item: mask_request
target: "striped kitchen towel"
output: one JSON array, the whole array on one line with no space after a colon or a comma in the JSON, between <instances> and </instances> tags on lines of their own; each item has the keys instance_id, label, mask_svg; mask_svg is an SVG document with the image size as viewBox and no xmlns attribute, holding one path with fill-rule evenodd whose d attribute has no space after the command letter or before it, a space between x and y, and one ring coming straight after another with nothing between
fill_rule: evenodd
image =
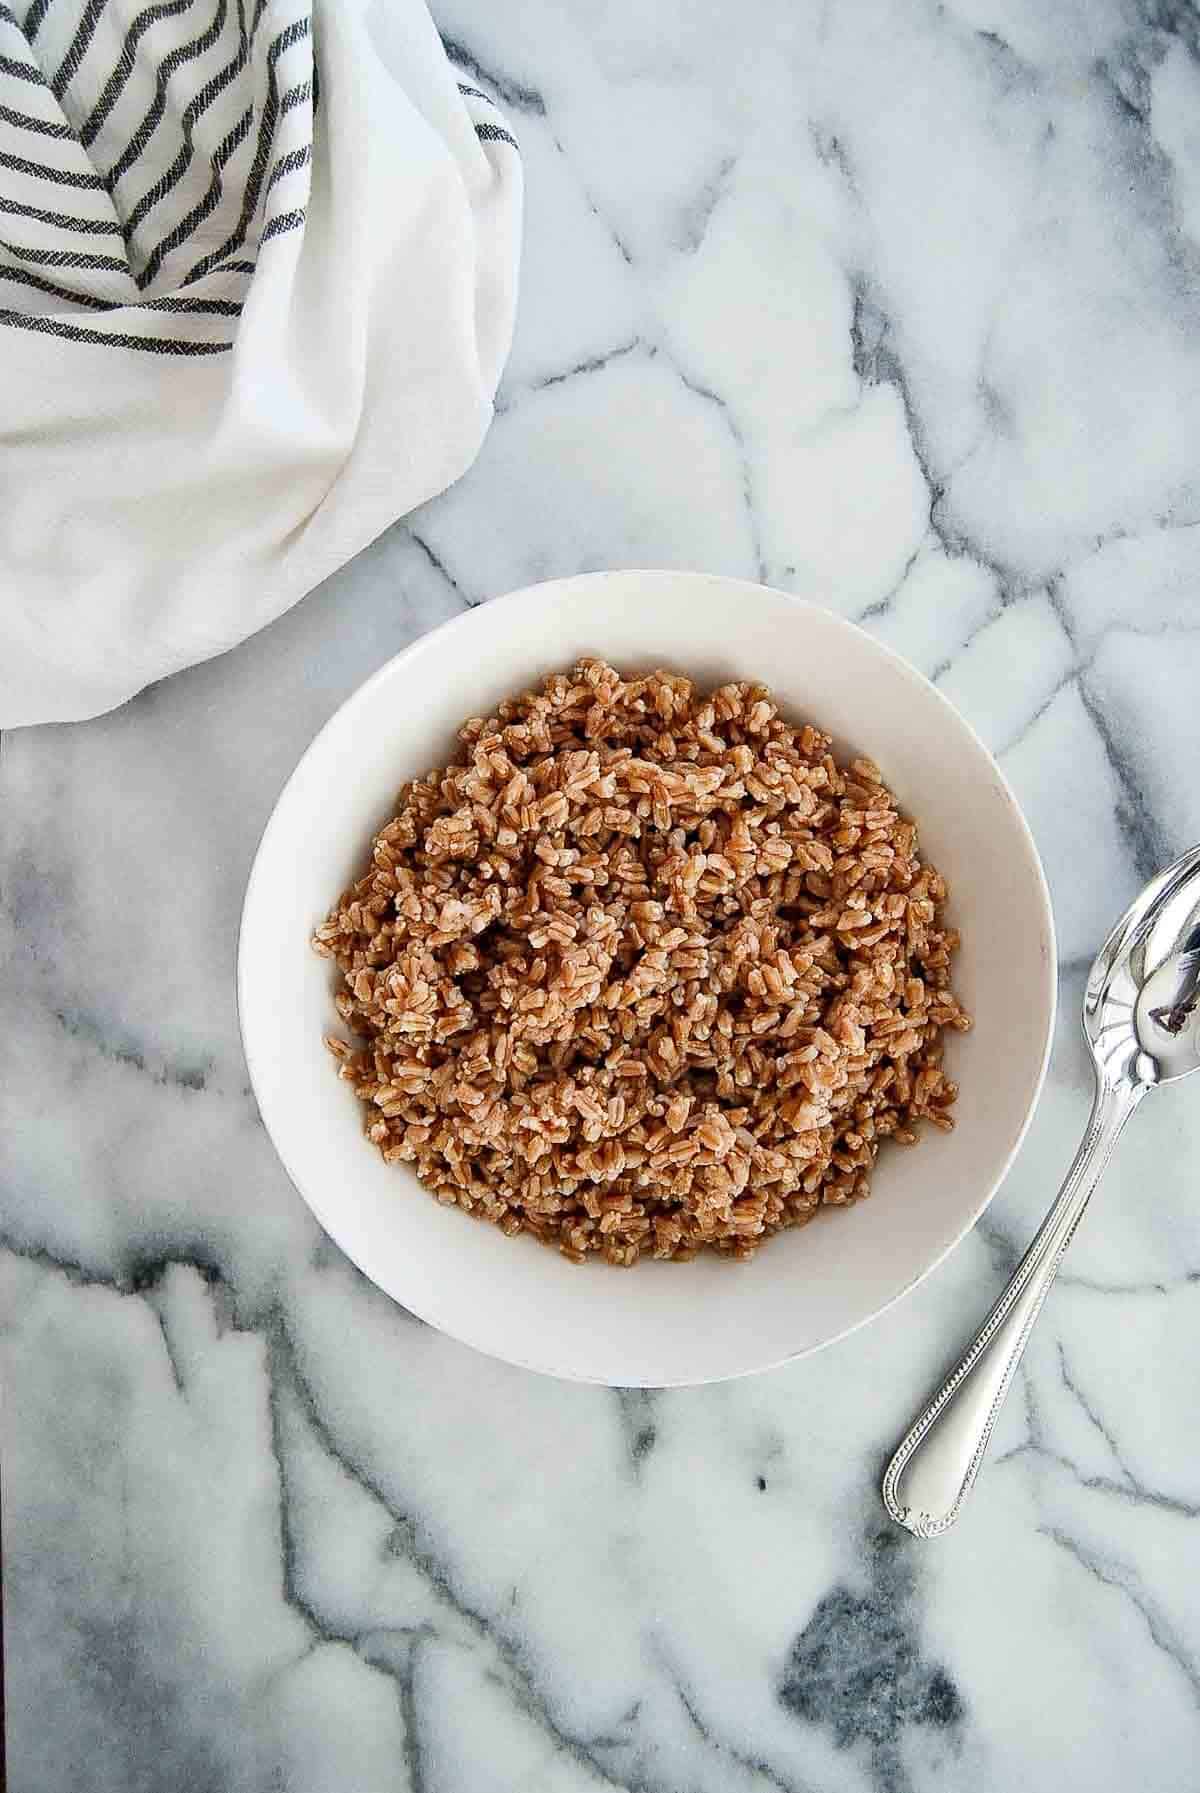
<instances>
[{"instance_id":1,"label":"striped kitchen towel","mask_svg":"<svg viewBox=\"0 0 1200 1793\"><path fill-rule=\"evenodd\" d=\"M0 726L96 715L168 672L224 650L273 619L397 518L456 479L478 452L512 331L522 186L516 143L487 94L449 62L422 0L0 0Z\"/></svg>"}]
</instances>

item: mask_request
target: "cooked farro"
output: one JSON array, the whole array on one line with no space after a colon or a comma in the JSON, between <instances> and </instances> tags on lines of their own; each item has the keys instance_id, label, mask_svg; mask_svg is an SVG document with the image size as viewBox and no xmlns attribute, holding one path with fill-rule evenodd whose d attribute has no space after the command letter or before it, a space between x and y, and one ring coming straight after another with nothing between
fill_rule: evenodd
<instances>
[{"instance_id":1,"label":"cooked farro","mask_svg":"<svg viewBox=\"0 0 1200 1793\"><path fill-rule=\"evenodd\" d=\"M371 866L316 932L313 945L341 969L337 1008L354 1041L329 1039L341 1073L366 1108L366 1132L389 1162L407 1162L438 1200L553 1245L577 1262L594 1253L623 1266L646 1254L680 1261L707 1247L744 1259L763 1238L865 1195L881 1140L912 1144L922 1118L949 1130L956 1087L941 1071L943 1032L970 1027L948 984L957 933L943 924L944 880L918 857L917 835L868 759L837 765L828 736L782 719L764 686L735 682L706 695L673 672L626 680L601 660L588 659L461 729L462 750L452 765L402 787L395 816L374 839Z\"/></svg>"}]
</instances>

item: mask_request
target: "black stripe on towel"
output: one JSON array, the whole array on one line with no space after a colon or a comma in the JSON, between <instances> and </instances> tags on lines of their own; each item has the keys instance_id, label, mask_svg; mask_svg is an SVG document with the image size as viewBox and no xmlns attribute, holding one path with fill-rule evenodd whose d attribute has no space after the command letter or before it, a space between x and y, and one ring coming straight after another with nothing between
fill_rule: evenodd
<instances>
[{"instance_id":1,"label":"black stripe on towel","mask_svg":"<svg viewBox=\"0 0 1200 1793\"><path fill-rule=\"evenodd\" d=\"M15 60L0 53L0 72L35 85L44 86L45 82L41 70L35 65Z\"/></svg>"},{"instance_id":2,"label":"black stripe on towel","mask_svg":"<svg viewBox=\"0 0 1200 1793\"><path fill-rule=\"evenodd\" d=\"M214 266L208 273L220 275L235 273L251 275L256 271L256 262L252 260L235 260Z\"/></svg>"},{"instance_id":3,"label":"black stripe on towel","mask_svg":"<svg viewBox=\"0 0 1200 1793\"><path fill-rule=\"evenodd\" d=\"M36 117L12 109L0 103L0 120L17 128L26 130L55 139L66 139L73 138L75 134L69 125Z\"/></svg>"},{"instance_id":4,"label":"black stripe on towel","mask_svg":"<svg viewBox=\"0 0 1200 1793\"><path fill-rule=\"evenodd\" d=\"M312 156L312 144L308 143L285 154L276 161L267 183L267 193L271 191L279 181L308 164Z\"/></svg>"},{"instance_id":5,"label":"black stripe on towel","mask_svg":"<svg viewBox=\"0 0 1200 1793\"><path fill-rule=\"evenodd\" d=\"M0 325L54 336L82 343L119 347L141 352L175 355L184 357L228 353L233 346L231 341L210 342L158 337L141 337L118 332L110 333L76 326L57 318L40 315L31 315L0 309Z\"/></svg>"},{"instance_id":6,"label":"black stripe on towel","mask_svg":"<svg viewBox=\"0 0 1200 1793\"><path fill-rule=\"evenodd\" d=\"M477 122L474 127L478 139L483 142L496 141L502 141L516 149L520 149L517 141L509 132L499 127L486 122Z\"/></svg>"},{"instance_id":7,"label":"black stripe on towel","mask_svg":"<svg viewBox=\"0 0 1200 1793\"><path fill-rule=\"evenodd\" d=\"M33 42L49 9L50 0L34 0L26 17L23 30L28 42ZM12 19L12 15L5 6L4 11L6 16Z\"/></svg>"},{"instance_id":8,"label":"black stripe on towel","mask_svg":"<svg viewBox=\"0 0 1200 1793\"><path fill-rule=\"evenodd\" d=\"M90 311L107 313L127 309L168 311L178 314L198 314L237 317L242 313L242 303L225 299L181 298L173 295L131 306L124 301L102 300L92 295L61 287L22 268L0 265L0 281L9 281L79 305Z\"/></svg>"},{"instance_id":9,"label":"black stripe on towel","mask_svg":"<svg viewBox=\"0 0 1200 1793\"><path fill-rule=\"evenodd\" d=\"M176 313L193 313L236 317L241 315L242 303L228 300L181 297L170 295L156 300L143 302L137 308L143 310L159 310Z\"/></svg>"},{"instance_id":10,"label":"black stripe on towel","mask_svg":"<svg viewBox=\"0 0 1200 1793\"><path fill-rule=\"evenodd\" d=\"M0 245L8 254L41 266L130 273L128 263L125 259L72 250L50 250L19 245L0 240Z\"/></svg>"},{"instance_id":11,"label":"black stripe on towel","mask_svg":"<svg viewBox=\"0 0 1200 1793\"><path fill-rule=\"evenodd\" d=\"M103 190L103 183L98 176L48 166L0 151L0 166L38 179L72 187L91 190Z\"/></svg>"},{"instance_id":12,"label":"black stripe on towel","mask_svg":"<svg viewBox=\"0 0 1200 1793\"><path fill-rule=\"evenodd\" d=\"M25 268L0 265L0 280L26 286L52 297L61 299L94 311L107 311L114 308L113 302L97 299L93 295L62 287Z\"/></svg>"},{"instance_id":13,"label":"black stripe on towel","mask_svg":"<svg viewBox=\"0 0 1200 1793\"><path fill-rule=\"evenodd\" d=\"M285 92L279 103L279 118L286 116L295 106L313 98L314 94L314 88L311 80L307 80L294 86Z\"/></svg>"},{"instance_id":14,"label":"black stripe on towel","mask_svg":"<svg viewBox=\"0 0 1200 1793\"><path fill-rule=\"evenodd\" d=\"M306 212L303 208L276 215L267 223L260 240L260 246L276 237L300 226L305 222Z\"/></svg>"},{"instance_id":15,"label":"black stripe on towel","mask_svg":"<svg viewBox=\"0 0 1200 1793\"><path fill-rule=\"evenodd\" d=\"M121 235L121 228L115 220L86 218L61 214L38 207L25 205L0 195L0 214L29 218L58 228L88 235Z\"/></svg>"},{"instance_id":16,"label":"black stripe on towel","mask_svg":"<svg viewBox=\"0 0 1200 1793\"><path fill-rule=\"evenodd\" d=\"M57 99L61 100L88 49L101 13L109 0L87 0L79 25L51 84L51 89Z\"/></svg>"}]
</instances>

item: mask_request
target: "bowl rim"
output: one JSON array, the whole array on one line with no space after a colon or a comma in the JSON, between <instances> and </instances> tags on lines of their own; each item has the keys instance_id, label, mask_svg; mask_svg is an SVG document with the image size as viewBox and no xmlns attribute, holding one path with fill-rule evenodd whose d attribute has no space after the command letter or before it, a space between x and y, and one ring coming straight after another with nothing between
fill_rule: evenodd
<instances>
[{"instance_id":1,"label":"bowl rim","mask_svg":"<svg viewBox=\"0 0 1200 1793\"><path fill-rule=\"evenodd\" d=\"M239 918L235 988L239 1033L256 1106L274 1153L293 1187L320 1226L362 1275L400 1308L468 1348L523 1370L580 1385L661 1388L705 1386L768 1372L822 1352L878 1320L931 1276L975 1227L1011 1171L1041 1101L1053 1051L1058 1013L1058 944L1050 892L1036 840L1008 778L974 726L932 680L886 643L821 601L749 579L688 569L687 568L614 568L548 578L477 603L425 631L385 661L338 704L302 752L278 792L255 847ZM543 600L549 589L572 590L619 581L677 581L681 579L722 587L731 593L767 593L820 618L822 625L861 639L903 679L937 701L952 723L966 734L985 757L1010 812L1034 878L1042 936L1040 1010L1045 1016L1044 1041L1023 1118L1005 1157L958 1230L927 1264L877 1307L825 1337L758 1364L745 1365L720 1374L683 1375L616 1383L600 1375L559 1368L498 1349L423 1313L420 1305L392 1295L340 1237L334 1207L306 1185L304 1174L273 1129L260 1100L256 1056L246 1017L250 1006L246 938L287 793L349 711L368 704L373 691L441 639L471 627L477 610L514 609Z\"/></svg>"}]
</instances>

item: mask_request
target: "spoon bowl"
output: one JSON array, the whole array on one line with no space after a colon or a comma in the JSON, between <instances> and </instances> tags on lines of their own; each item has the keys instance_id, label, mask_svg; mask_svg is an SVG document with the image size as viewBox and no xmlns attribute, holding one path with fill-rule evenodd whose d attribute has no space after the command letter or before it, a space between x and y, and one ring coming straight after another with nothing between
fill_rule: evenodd
<instances>
[{"instance_id":1,"label":"spoon bowl","mask_svg":"<svg viewBox=\"0 0 1200 1793\"><path fill-rule=\"evenodd\" d=\"M1148 884L1111 933L1095 960L1085 991L1083 1026L1099 1078L1119 1085L1127 1082L1149 1087L1178 1079L1200 1066L1200 846L1188 852Z\"/></svg>"}]
</instances>

